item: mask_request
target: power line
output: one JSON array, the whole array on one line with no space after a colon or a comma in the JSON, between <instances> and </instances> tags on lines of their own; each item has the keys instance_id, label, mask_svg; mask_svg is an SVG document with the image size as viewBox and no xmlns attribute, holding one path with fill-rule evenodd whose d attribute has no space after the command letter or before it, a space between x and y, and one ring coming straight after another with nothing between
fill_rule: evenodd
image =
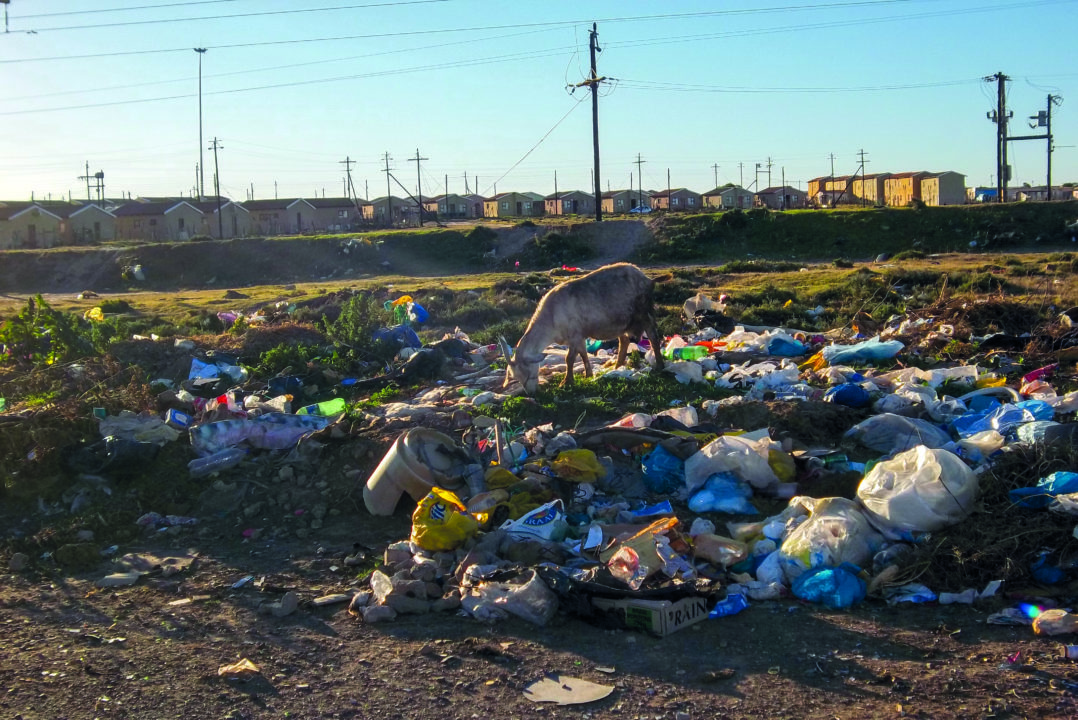
<instances>
[{"instance_id":1,"label":"power line","mask_svg":"<svg viewBox=\"0 0 1078 720\"><path fill-rule=\"evenodd\" d=\"M548 138L577 107L579 107L585 98L581 97L569 109L530 149L507 170L491 184L487 188L483 194L485 195L502 180L506 177L518 166Z\"/></svg>"},{"instance_id":2,"label":"power line","mask_svg":"<svg viewBox=\"0 0 1078 720\"><path fill-rule=\"evenodd\" d=\"M316 42L326 42L412 36L417 35L513 29L550 28L576 26L587 21L577 19L572 20L509 24L425 30L413 30L384 33L270 41L209 46L209 50L257 47ZM876 0L872 2L853 2L816 5L800 5L738 10L727 10L685 13L672 13L653 15L601 18L597 22L615 23L652 22L658 20L675 20L708 16L764 14L797 10L823 10L847 8L854 6L872 6L898 3L927 2L931 0ZM156 49L35 58L19 58L0 61L1 63L46 61L174 52L187 52L189 47L165 49ZM804 26L790 26L784 29L797 30ZM623 43L612 43L611 46L621 46ZM1050 0L1056 2L1062 2L1067 0Z\"/></svg>"},{"instance_id":3,"label":"power line","mask_svg":"<svg viewBox=\"0 0 1078 720\"><path fill-rule=\"evenodd\" d=\"M885 91L947 87L980 83L982 78L972 78L948 81L871 86L867 86L769 87L729 86L698 84L678 83L660 81L638 80L619 78L626 89L643 90L667 90L681 92L742 93L817 93Z\"/></svg>"},{"instance_id":4,"label":"power line","mask_svg":"<svg viewBox=\"0 0 1078 720\"><path fill-rule=\"evenodd\" d=\"M122 27L181 22L195 22L199 21L285 15L306 13L375 8L451 2L453 0L394 0L384 2L313 8L253 12L223 15L143 20L97 24L54 27L42 27L30 29L24 32L39 33L54 31L59 31Z\"/></svg>"},{"instance_id":5,"label":"power line","mask_svg":"<svg viewBox=\"0 0 1078 720\"><path fill-rule=\"evenodd\" d=\"M166 8L195 5L214 4L225 2L234 2L237 0L194 0L187 2L181 2L153 5L147 5L116 8L105 8L86 10L69 11L50 13L22 15L20 19L30 19L65 16L91 14L96 14L114 12L123 12L137 10Z\"/></svg>"}]
</instances>

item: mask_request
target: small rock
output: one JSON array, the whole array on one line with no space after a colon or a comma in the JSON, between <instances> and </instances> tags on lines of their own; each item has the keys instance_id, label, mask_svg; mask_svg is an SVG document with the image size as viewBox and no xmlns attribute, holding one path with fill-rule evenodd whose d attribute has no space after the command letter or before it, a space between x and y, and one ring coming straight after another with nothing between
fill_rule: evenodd
<instances>
[{"instance_id":1,"label":"small rock","mask_svg":"<svg viewBox=\"0 0 1078 720\"><path fill-rule=\"evenodd\" d=\"M16 552L9 558L9 570L12 572L22 572L27 567L29 560L29 556L20 552Z\"/></svg>"},{"instance_id":2,"label":"small rock","mask_svg":"<svg viewBox=\"0 0 1078 720\"><path fill-rule=\"evenodd\" d=\"M321 529L323 526L323 521L317 518L310 521L310 528L314 530Z\"/></svg>"},{"instance_id":3,"label":"small rock","mask_svg":"<svg viewBox=\"0 0 1078 720\"><path fill-rule=\"evenodd\" d=\"M441 586L435 582L431 581L425 583L426 595L429 598L437 598L442 592Z\"/></svg>"},{"instance_id":4,"label":"small rock","mask_svg":"<svg viewBox=\"0 0 1078 720\"><path fill-rule=\"evenodd\" d=\"M94 540L94 533L92 530L88 530L84 529L77 532L76 539L80 542L90 542Z\"/></svg>"},{"instance_id":5,"label":"small rock","mask_svg":"<svg viewBox=\"0 0 1078 720\"><path fill-rule=\"evenodd\" d=\"M311 508L311 512L312 516L318 519L324 518L328 510L327 506L324 504L317 504Z\"/></svg>"},{"instance_id":6,"label":"small rock","mask_svg":"<svg viewBox=\"0 0 1078 720\"><path fill-rule=\"evenodd\" d=\"M371 593L365 591L363 592L359 592L353 595L348 609L351 614L360 614L369 603L371 599Z\"/></svg>"},{"instance_id":7,"label":"small rock","mask_svg":"<svg viewBox=\"0 0 1078 720\"><path fill-rule=\"evenodd\" d=\"M391 544L387 547L384 556L384 564L390 566L395 566L404 562L412 560L412 553L408 542L404 541L400 541Z\"/></svg>"},{"instance_id":8,"label":"small rock","mask_svg":"<svg viewBox=\"0 0 1078 720\"><path fill-rule=\"evenodd\" d=\"M465 410L455 410L451 415L451 422L454 429L463 429L469 427L473 424L473 419Z\"/></svg>"},{"instance_id":9,"label":"small rock","mask_svg":"<svg viewBox=\"0 0 1078 720\"><path fill-rule=\"evenodd\" d=\"M474 406L480 406L488 404L492 402L495 396L493 392L489 391L485 391L476 395L471 398L471 404Z\"/></svg>"},{"instance_id":10,"label":"small rock","mask_svg":"<svg viewBox=\"0 0 1078 720\"><path fill-rule=\"evenodd\" d=\"M310 531L306 528L300 528L295 531L296 537L300 539L305 539L310 536Z\"/></svg>"},{"instance_id":11,"label":"small rock","mask_svg":"<svg viewBox=\"0 0 1078 720\"><path fill-rule=\"evenodd\" d=\"M675 720L691 720L691 715L686 712L675 712Z\"/></svg>"},{"instance_id":12,"label":"small rock","mask_svg":"<svg viewBox=\"0 0 1078 720\"><path fill-rule=\"evenodd\" d=\"M246 507L243 512L246 518L252 518L259 514L264 507L264 502L254 502Z\"/></svg>"},{"instance_id":13,"label":"small rock","mask_svg":"<svg viewBox=\"0 0 1078 720\"><path fill-rule=\"evenodd\" d=\"M279 480L285 482L289 482L294 479L295 475L293 467L289 466L283 466L278 472L278 476Z\"/></svg>"},{"instance_id":14,"label":"small rock","mask_svg":"<svg viewBox=\"0 0 1078 720\"><path fill-rule=\"evenodd\" d=\"M431 603L425 599L401 595L396 595L392 594L385 598L385 605L391 608L398 614L425 614L430 612Z\"/></svg>"},{"instance_id":15,"label":"small rock","mask_svg":"<svg viewBox=\"0 0 1078 720\"><path fill-rule=\"evenodd\" d=\"M118 587L129 586L135 584L140 576L137 572L128 572L126 573L116 573L105 576L96 582L97 587Z\"/></svg>"},{"instance_id":16,"label":"small rock","mask_svg":"<svg viewBox=\"0 0 1078 720\"><path fill-rule=\"evenodd\" d=\"M397 614L395 610L391 607L379 605L365 607L362 614L363 621L367 623L375 623L394 620Z\"/></svg>"},{"instance_id":17,"label":"small rock","mask_svg":"<svg viewBox=\"0 0 1078 720\"><path fill-rule=\"evenodd\" d=\"M348 567L354 567L361 566L366 560L366 555L358 554L346 556L343 561L344 565Z\"/></svg>"},{"instance_id":18,"label":"small rock","mask_svg":"<svg viewBox=\"0 0 1078 720\"><path fill-rule=\"evenodd\" d=\"M475 427L482 428L489 428L494 427L497 421L493 418L486 416L476 416L471 420Z\"/></svg>"},{"instance_id":19,"label":"small rock","mask_svg":"<svg viewBox=\"0 0 1078 720\"><path fill-rule=\"evenodd\" d=\"M431 612L453 611L459 609L461 605L461 601L458 593L454 592L447 595L433 602L430 608Z\"/></svg>"}]
</instances>

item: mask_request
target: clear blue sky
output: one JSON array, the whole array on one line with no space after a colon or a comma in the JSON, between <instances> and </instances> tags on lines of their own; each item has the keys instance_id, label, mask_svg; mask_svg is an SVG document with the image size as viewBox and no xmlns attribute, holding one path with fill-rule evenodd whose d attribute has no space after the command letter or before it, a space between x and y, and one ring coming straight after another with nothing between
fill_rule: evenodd
<instances>
[{"instance_id":1,"label":"clear blue sky","mask_svg":"<svg viewBox=\"0 0 1078 720\"><path fill-rule=\"evenodd\" d=\"M1054 112L1054 181L1078 181L1078 68L1072 47L1078 24L1078 0L880 0L854 1L752 0L657 2L473 0L287 0L10 0L7 33L0 38L0 200L85 195L84 163L104 172L108 196L191 194L199 160L198 56L191 48L203 46L202 93L204 144L218 137L222 194L238 199L280 196L342 195L345 156L357 161L352 174L360 196L386 194L380 158L388 151L398 180L415 192L417 147L423 156L423 193L464 190L463 175L479 176L479 193L521 189L550 194L557 170L559 190L591 188L591 108L584 89L566 90L587 76L589 23L599 22L599 72L610 79L599 102L603 189L628 187L640 152L646 189L681 186L704 191L720 182L751 183L757 163L772 162L771 184L796 184L829 172L833 152L836 175L853 173L864 148L870 171L953 170L966 174L968 185L994 183L995 127L984 115L995 106L995 86L982 79L999 70L1009 75L1008 102L1015 115L1011 134L1032 134L1025 118L1043 108L1050 92L1065 100ZM1012 142L1013 184L1045 182L1045 142ZM213 153L204 150L207 194L212 192Z\"/></svg>"}]
</instances>

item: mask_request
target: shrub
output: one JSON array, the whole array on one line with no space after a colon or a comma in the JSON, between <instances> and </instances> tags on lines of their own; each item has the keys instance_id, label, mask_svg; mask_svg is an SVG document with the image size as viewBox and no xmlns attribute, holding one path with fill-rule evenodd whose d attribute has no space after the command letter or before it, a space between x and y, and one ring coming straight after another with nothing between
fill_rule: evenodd
<instances>
[{"instance_id":1,"label":"shrub","mask_svg":"<svg viewBox=\"0 0 1078 720\"><path fill-rule=\"evenodd\" d=\"M93 348L87 332L89 324L72 314L52 309L40 294L30 299L19 314L0 325L0 361L23 366L49 365L70 360L90 354Z\"/></svg>"},{"instance_id":2,"label":"shrub","mask_svg":"<svg viewBox=\"0 0 1078 720\"><path fill-rule=\"evenodd\" d=\"M833 266L837 268L844 269L850 269L854 267L854 265L851 261L841 258L837 258L832 261Z\"/></svg>"},{"instance_id":3,"label":"shrub","mask_svg":"<svg viewBox=\"0 0 1078 720\"><path fill-rule=\"evenodd\" d=\"M324 318L322 322L324 334L348 355L358 360L367 361L387 362L395 356L399 349L396 343L372 340L374 332L384 326L389 318L383 306L370 292L359 292L343 305L339 316L331 322Z\"/></svg>"},{"instance_id":4,"label":"shrub","mask_svg":"<svg viewBox=\"0 0 1078 720\"><path fill-rule=\"evenodd\" d=\"M925 253L919 250L904 250L894 255L892 259L896 261L918 259L923 259L927 256Z\"/></svg>"}]
</instances>

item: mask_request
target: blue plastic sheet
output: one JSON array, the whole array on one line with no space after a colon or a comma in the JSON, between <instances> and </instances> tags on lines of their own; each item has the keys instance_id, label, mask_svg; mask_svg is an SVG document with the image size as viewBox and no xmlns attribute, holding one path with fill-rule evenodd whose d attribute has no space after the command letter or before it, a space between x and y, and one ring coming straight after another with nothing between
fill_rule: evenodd
<instances>
[{"instance_id":1,"label":"blue plastic sheet","mask_svg":"<svg viewBox=\"0 0 1078 720\"><path fill-rule=\"evenodd\" d=\"M822 357L829 365L844 365L858 362L862 363L876 360L892 358L900 352L904 346L902 342L896 340L881 342L878 336L855 345L849 346L830 345L822 350Z\"/></svg>"},{"instance_id":2,"label":"blue plastic sheet","mask_svg":"<svg viewBox=\"0 0 1078 720\"><path fill-rule=\"evenodd\" d=\"M1063 471L1058 471L1040 480L1037 486L1013 489L1009 493L1009 499L1020 507L1037 509L1048 507L1055 496L1070 494L1078 492L1078 473Z\"/></svg>"},{"instance_id":3,"label":"blue plastic sheet","mask_svg":"<svg viewBox=\"0 0 1078 720\"><path fill-rule=\"evenodd\" d=\"M799 598L811 602L819 602L832 609L848 608L865 598L868 586L860 576L860 568L850 563L844 563L837 567L818 567L807 570L794 581L791 588L794 595Z\"/></svg>"}]
</instances>

